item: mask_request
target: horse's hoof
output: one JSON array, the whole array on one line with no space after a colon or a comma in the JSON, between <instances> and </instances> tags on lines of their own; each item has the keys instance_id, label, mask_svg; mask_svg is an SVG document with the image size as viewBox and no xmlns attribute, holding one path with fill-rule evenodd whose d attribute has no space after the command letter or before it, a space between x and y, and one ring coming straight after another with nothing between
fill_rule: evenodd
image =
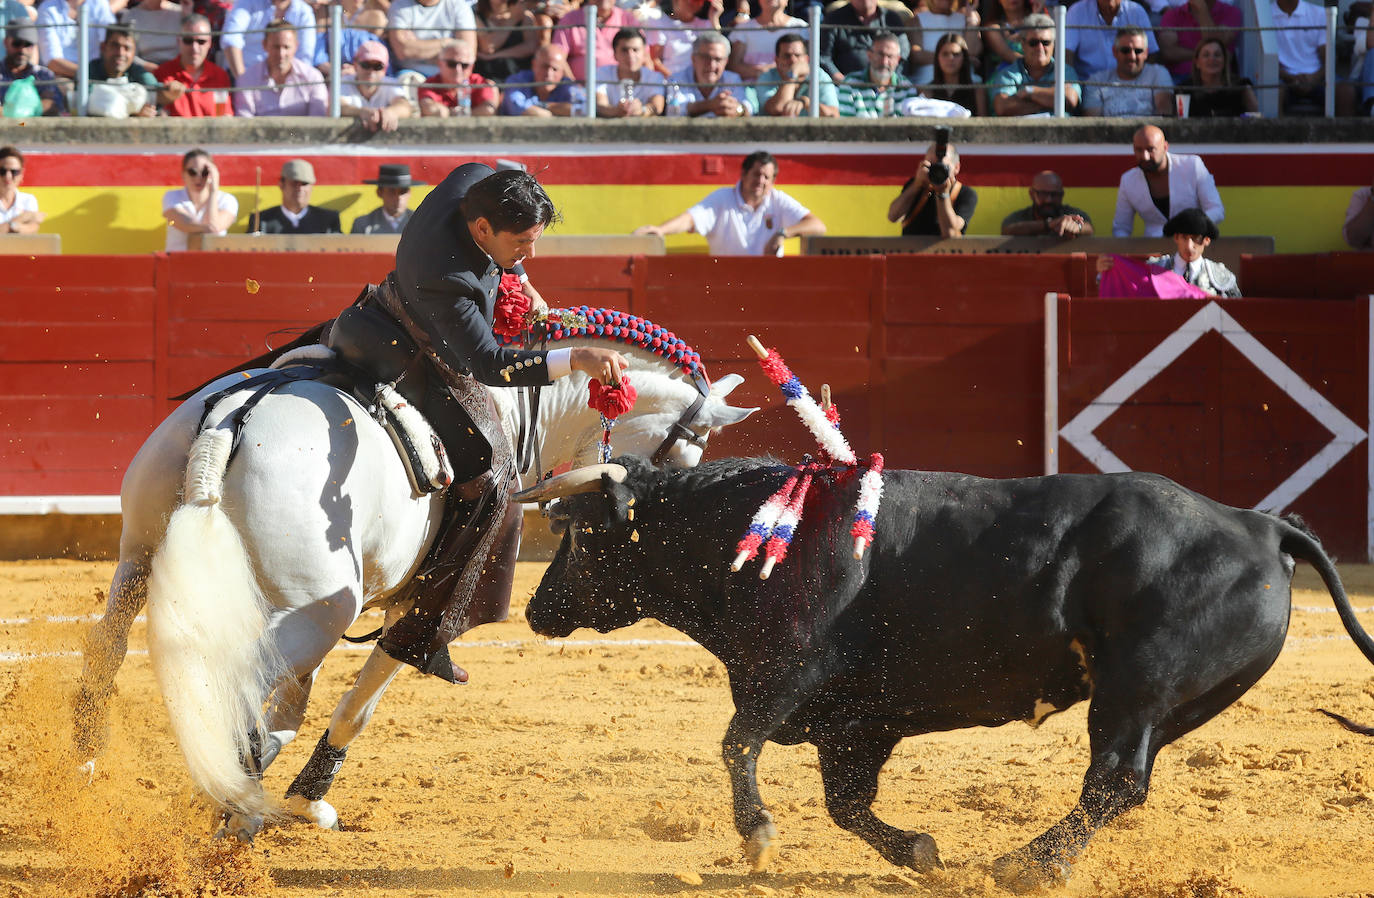
<instances>
[{"instance_id":1,"label":"horse's hoof","mask_svg":"<svg viewBox=\"0 0 1374 898\"><path fill-rule=\"evenodd\" d=\"M312 801L301 795L297 794L287 797L287 810L293 815L303 819L323 829L335 831L341 831L341 826L337 812L330 803L322 799Z\"/></svg>"},{"instance_id":2,"label":"horse's hoof","mask_svg":"<svg viewBox=\"0 0 1374 898\"><path fill-rule=\"evenodd\" d=\"M1067 862L1060 860L1043 860L1034 858L1023 849L1005 854L992 863L991 873L997 885L1018 895L1065 884L1071 875L1071 867Z\"/></svg>"},{"instance_id":3,"label":"horse's hoof","mask_svg":"<svg viewBox=\"0 0 1374 898\"><path fill-rule=\"evenodd\" d=\"M247 817L236 814L225 816L222 824L216 832L214 838L219 839L233 838L244 844L251 845L259 832L263 829L265 822L264 817Z\"/></svg>"},{"instance_id":4,"label":"horse's hoof","mask_svg":"<svg viewBox=\"0 0 1374 898\"><path fill-rule=\"evenodd\" d=\"M777 852L776 840L777 832L770 815L765 811L763 815L763 822L754 828L744 842L744 855L753 873L764 872Z\"/></svg>"}]
</instances>

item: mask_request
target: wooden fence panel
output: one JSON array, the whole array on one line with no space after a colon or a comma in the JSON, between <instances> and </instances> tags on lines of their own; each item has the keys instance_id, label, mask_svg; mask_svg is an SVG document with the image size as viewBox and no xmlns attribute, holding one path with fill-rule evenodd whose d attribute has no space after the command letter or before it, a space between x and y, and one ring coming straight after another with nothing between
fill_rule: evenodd
<instances>
[{"instance_id":1,"label":"wooden fence panel","mask_svg":"<svg viewBox=\"0 0 1374 898\"><path fill-rule=\"evenodd\" d=\"M1268 499L1337 438L1321 420L1320 404L1327 401L1354 429L1343 437L1355 445L1282 508L1302 514L1338 555L1366 557L1369 310L1364 301L1323 301L1321 316L1311 316L1311 301L1244 299L1215 303L1205 300L1077 300L1060 302L1059 420L1061 431L1118 380L1129 381L1134 389L1091 434L1130 469L1155 471L1227 504L1250 508ZM1061 472L1092 472L1099 468L1063 437L1058 441ZM1141 362L1153 351L1165 353L1148 367ZM1227 316L1202 317L1218 307Z\"/></svg>"}]
</instances>

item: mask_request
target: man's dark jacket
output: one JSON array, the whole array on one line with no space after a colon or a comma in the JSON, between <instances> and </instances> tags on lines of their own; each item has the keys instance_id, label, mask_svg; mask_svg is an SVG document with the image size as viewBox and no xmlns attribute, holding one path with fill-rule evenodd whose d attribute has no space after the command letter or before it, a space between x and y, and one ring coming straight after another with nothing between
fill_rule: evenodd
<instances>
[{"instance_id":1,"label":"man's dark jacket","mask_svg":"<svg viewBox=\"0 0 1374 898\"><path fill-rule=\"evenodd\" d=\"M293 225L284 213L281 206L270 207L261 212L259 230L265 234L342 234L339 212L313 205L308 206L298 225Z\"/></svg>"},{"instance_id":2,"label":"man's dark jacket","mask_svg":"<svg viewBox=\"0 0 1374 898\"><path fill-rule=\"evenodd\" d=\"M547 385L549 381L543 353L502 348L491 331L502 271L473 240L459 206L470 187L495 171L480 163L467 163L454 170L421 202L402 234L397 250L393 282L413 320L429 336L432 347L455 369L469 374L481 383L497 387ZM523 275L523 268L517 265L514 274Z\"/></svg>"}]
</instances>

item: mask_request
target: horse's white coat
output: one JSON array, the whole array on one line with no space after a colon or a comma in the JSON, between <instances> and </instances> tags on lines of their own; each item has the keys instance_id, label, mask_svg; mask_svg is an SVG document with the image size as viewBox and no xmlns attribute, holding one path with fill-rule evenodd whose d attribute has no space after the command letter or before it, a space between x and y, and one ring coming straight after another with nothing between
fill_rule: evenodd
<instances>
[{"instance_id":1,"label":"horse's white coat","mask_svg":"<svg viewBox=\"0 0 1374 898\"><path fill-rule=\"evenodd\" d=\"M102 730L109 693L152 570L151 630L158 615L167 613L149 650L172 678L194 676L194 661L180 656L214 634L189 632L180 611L233 603L236 631L218 637L227 658L271 648L285 666L267 709L266 729L291 736L298 730L318 665L367 604L380 604L408 581L427 551L442 511L442 494L416 495L388 434L349 395L313 381L294 381L262 399L246 422L236 454L225 470L217 436L204 446L196 465L186 465L206 397L244 375L220 378L175 410L149 437L127 470L121 492L123 515L120 556L105 615L88 640L80 695L88 700L90 720L77 722L90 730ZM225 758L236 760L255 718L243 701L229 702L234 719L207 729L194 722L212 696L195 692L168 703L184 753L201 759L189 765L198 784L220 804L248 811L236 824L248 835L260 824L260 811L269 807L255 781L230 783ZM640 394L634 409L622 417L612 434L615 452L651 455L697 393L671 364L640 350L621 348L631 359L631 380ZM587 377L576 373L542 389L538 439L545 468L594 461L601 434L600 418L586 406ZM330 744L343 748L363 728L399 664L375 649L358 681L340 705L331 724ZM742 379L732 374L718 380L692 426L700 432L738 422L757 409L732 408L723 399ZM194 498L215 541L199 547L194 540L164 543L168 520L188 509L182 498ZM245 573L223 579L184 576L206 562L204 548L234 559L226 529L239 537ZM494 389L493 394L512 445L518 428L513 390ZM255 603L261 595L267 640L260 644L246 635L254 627L243 609ZM700 461L701 449L677 440L668 462L691 466ZM239 671L237 684L219 684L217 695L263 693ZM318 801L311 817L322 823L333 811ZM215 414L215 421L243 400L231 397ZM183 475L196 486L183 494Z\"/></svg>"}]
</instances>

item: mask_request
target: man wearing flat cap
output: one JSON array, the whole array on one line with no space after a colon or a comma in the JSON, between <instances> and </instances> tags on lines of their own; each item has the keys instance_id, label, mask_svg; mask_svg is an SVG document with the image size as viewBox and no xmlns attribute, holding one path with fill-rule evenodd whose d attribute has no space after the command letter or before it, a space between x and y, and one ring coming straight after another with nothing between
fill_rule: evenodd
<instances>
[{"instance_id":1,"label":"man wearing flat cap","mask_svg":"<svg viewBox=\"0 0 1374 898\"><path fill-rule=\"evenodd\" d=\"M38 33L36 28L25 20L8 22L5 33L4 44L5 55L0 63L0 100L2 100L9 85L18 80L32 76L40 99L42 115L59 115L66 111L65 98L53 72L39 63ZM17 117L17 111L12 111L10 116Z\"/></svg>"},{"instance_id":2,"label":"man wearing flat cap","mask_svg":"<svg viewBox=\"0 0 1374 898\"><path fill-rule=\"evenodd\" d=\"M364 183L377 185L376 193L382 202L382 206L354 220L351 230L351 234L400 234L413 212L407 208L409 191L414 186L425 186L425 182L412 180L409 166L405 164L380 164L377 179L366 179Z\"/></svg>"},{"instance_id":3,"label":"man wearing flat cap","mask_svg":"<svg viewBox=\"0 0 1374 898\"><path fill-rule=\"evenodd\" d=\"M282 198L281 205L263 210L256 223L250 219L248 233L281 234L343 234L338 212L321 207L308 205L316 179L313 167L307 160L296 159L283 164L279 181Z\"/></svg>"},{"instance_id":4,"label":"man wearing flat cap","mask_svg":"<svg viewBox=\"0 0 1374 898\"><path fill-rule=\"evenodd\" d=\"M1164 235L1173 239L1176 246L1176 252L1148 258L1147 263L1174 272L1186 281L1211 295L1232 298L1241 297L1236 276L1222 263L1204 258L1205 249L1220 235L1217 226L1201 208L1190 208L1180 212L1168 220L1163 229Z\"/></svg>"}]
</instances>

